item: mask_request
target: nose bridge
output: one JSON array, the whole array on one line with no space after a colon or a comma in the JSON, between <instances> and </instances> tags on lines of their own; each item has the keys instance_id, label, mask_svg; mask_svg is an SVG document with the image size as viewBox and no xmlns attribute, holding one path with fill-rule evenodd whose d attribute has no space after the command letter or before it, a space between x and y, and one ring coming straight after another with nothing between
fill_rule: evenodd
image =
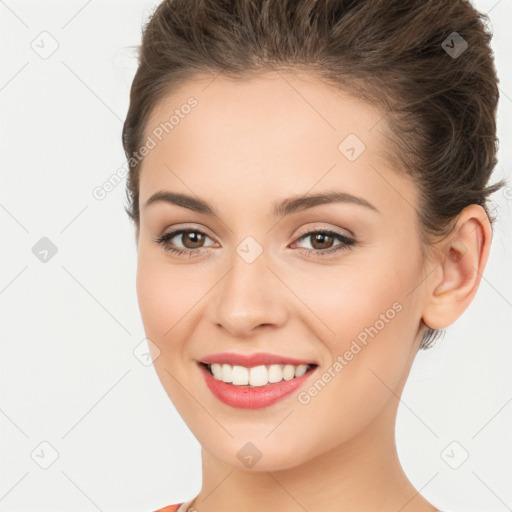
<instances>
[{"instance_id":1,"label":"nose bridge","mask_svg":"<svg viewBox=\"0 0 512 512\"><path fill-rule=\"evenodd\" d=\"M231 268L220 284L217 293L216 307L213 313L215 323L219 324L238 336L248 335L256 327L260 325L278 325L284 322L286 314L286 303L278 280L268 267L269 261L268 254L258 242L252 237L246 237L235 249L231 261Z\"/></svg>"}]
</instances>

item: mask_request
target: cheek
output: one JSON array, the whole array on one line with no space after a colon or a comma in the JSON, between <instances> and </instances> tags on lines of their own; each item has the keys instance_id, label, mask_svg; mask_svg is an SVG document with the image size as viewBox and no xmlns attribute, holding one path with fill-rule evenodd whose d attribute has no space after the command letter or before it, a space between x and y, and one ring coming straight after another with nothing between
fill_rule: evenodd
<instances>
[{"instance_id":1,"label":"cheek","mask_svg":"<svg viewBox=\"0 0 512 512\"><path fill-rule=\"evenodd\" d=\"M177 322L181 311L179 307L179 298L184 289L176 283L175 274L170 267L163 264L161 259L152 250L140 246L138 254L136 282L137 297L140 311L147 337L154 340L160 348L164 349L166 344L164 340L169 339L172 334L172 328Z\"/></svg>"},{"instance_id":2,"label":"cheek","mask_svg":"<svg viewBox=\"0 0 512 512\"><path fill-rule=\"evenodd\" d=\"M169 288L166 284L166 277L157 272L155 268L146 260L143 257L139 256L137 271L136 285L138 302L143 323L148 337L160 338L170 326L164 326L164 322L168 322L170 319L166 317L166 311L172 310L169 304Z\"/></svg>"},{"instance_id":3,"label":"cheek","mask_svg":"<svg viewBox=\"0 0 512 512\"><path fill-rule=\"evenodd\" d=\"M190 309L189 301L185 296L189 288L182 283L184 279L179 270L173 269L162 257L151 250L140 247L138 255L136 282L137 297L145 334L157 348L152 348L153 366L166 392L171 400L179 410L186 406L186 397L180 384L186 382L187 377L183 357L184 342L189 334L186 330L191 328L187 322L187 313Z\"/></svg>"},{"instance_id":4,"label":"cheek","mask_svg":"<svg viewBox=\"0 0 512 512\"><path fill-rule=\"evenodd\" d=\"M388 326L397 316L397 310L403 305L404 297L402 291L403 286L398 279L391 277L392 271L385 267L378 268L379 263L374 261L369 264L360 264L348 267L342 267L338 273L331 269L322 276L316 273L299 288L299 281L294 288L298 290L320 323L320 319L327 325L331 333L327 337L324 330L318 333L320 339L328 340L332 347L344 351L347 340L359 337L363 342L365 338L365 329L377 323L377 329L382 332L388 330Z\"/></svg>"},{"instance_id":5,"label":"cheek","mask_svg":"<svg viewBox=\"0 0 512 512\"><path fill-rule=\"evenodd\" d=\"M197 325L197 317L200 313L204 298L211 284L204 275L191 265L171 263L166 254L157 249L140 246L137 264L136 287L139 308L146 335L150 339L158 346L163 357L155 361L155 367L165 359L170 364L181 360L175 356L182 353L185 347L185 343Z\"/></svg>"},{"instance_id":6,"label":"cheek","mask_svg":"<svg viewBox=\"0 0 512 512\"><path fill-rule=\"evenodd\" d=\"M310 325L320 325L316 331L318 337L327 347L334 361L341 357L344 368L339 374L343 373L351 379L361 380L370 387L375 386L385 388L378 376L391 387L398 383L407 367L411 353L411 345L417 329L416 320L417 314L414 295L410 293L419 282L421 269L419 260L409 259L402 255L394 255L389 258L384 250L379 257L344 270L338 278L324 279L324 287L310 287L304 302L312 305L312 309L328 326L331 332L327 337L319 321ZM369 370L373 368L377 376Z\"/></svg>"},{"instance_id":7,"label":"cheek","mask_svg":"<svg viewBox=\"0 0 512 512\"><path fill-rule=\"evenodd\" d=\"M336 333L329 339L324 336L323 340L332 355L332 361L327 362L310 389L310 403L305 409L311 417L317 418L324 427L325 439L346 440L357 434L373 421L390 400L395 400L395 394L400 396L400 388L409 368L411 324L407 306L399 286L389 284L387 288L374 285L371 280L361 278L357 285L349 281L330 296L336 298L336 304L326 299L323 308L326 319L330 319L329 326ZM300 403L308 402L308 396L302 395Z\"/></svg>"}]
</instances>

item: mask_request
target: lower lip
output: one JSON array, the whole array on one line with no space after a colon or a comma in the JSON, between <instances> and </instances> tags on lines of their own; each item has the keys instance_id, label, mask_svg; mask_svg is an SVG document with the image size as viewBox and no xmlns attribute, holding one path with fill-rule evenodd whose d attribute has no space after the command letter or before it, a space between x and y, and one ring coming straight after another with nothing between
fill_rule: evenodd
<instances>
[{"instance_id":1,"label":"lower lip","mask_svg":"<svg viewBox=\"0 0 512 512\"><path fill-rule=\"evenodd\" d=\"M256 409L269 406L286 397L303 385L315 371L317 367L310 369L303 375L289 380L285 380L275 383L270 383L266 385L253 387L249 386L237 386L229 384L215 378L202 363L198 363L203 373L207 385L210 390L219 400L232 407L248 409Z\"/></svg>"}]
</instances>

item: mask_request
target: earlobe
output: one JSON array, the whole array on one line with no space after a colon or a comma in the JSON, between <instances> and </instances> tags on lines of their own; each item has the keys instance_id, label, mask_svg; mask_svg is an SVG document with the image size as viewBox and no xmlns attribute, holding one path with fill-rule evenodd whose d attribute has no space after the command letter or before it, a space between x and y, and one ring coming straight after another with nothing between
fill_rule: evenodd
<instances>
[{"instance_id":1,"label":"earlobe","mask_svg":"<svg viewBox=\"0 0 512 512\"><path fill-rule=\"evenodd\" d=\"M488 217L484 209L478 205L470 205L462 211L454 229L439 249L438 256L434 263L439 268L439 272L431 273L434 277L426 282L427 294L425 306L422 319L426 325L434 329L443 329L452 324L468 307L477 291L488 257L490 249L492 234Z\"/></svg>"}]
</instances>

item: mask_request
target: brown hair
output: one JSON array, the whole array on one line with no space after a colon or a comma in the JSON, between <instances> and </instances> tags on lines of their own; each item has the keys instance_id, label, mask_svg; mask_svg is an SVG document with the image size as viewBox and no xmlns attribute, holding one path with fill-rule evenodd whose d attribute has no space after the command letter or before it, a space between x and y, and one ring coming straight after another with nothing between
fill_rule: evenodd
<instances>
[{"instance_id":1,"label":"brown hair","mask_svg":"<svg viewBox=\"0 0 512 512\"><path fill-rule=\"evenodd\" d=\"M497 160L496 112L499 95L492 51L489 44L492 36L487 28L488 16L479 12L466 0L206 0L163 0L144 27L138 60L138 68L131 87L129 108L122 132L122 143L130 166L126 191L128 203L125 209L139 231L139 186L140 160L132 158L142 144L148 118L160 100L178 86L200 74L221 72L227 76L242 80L260 72L285 68L303 69L313 73L325 82L380 107L385 114L389 147L386 158L415 182L421 194L416 219L426 252L435 237L446 236L453 228L458 214L469 204L482 205L492 223L486 198L505 184L504 180L491 186L487 184ZM419 348L430 348L441 332L428 327Z\"/></svg>"}]
</instances>

